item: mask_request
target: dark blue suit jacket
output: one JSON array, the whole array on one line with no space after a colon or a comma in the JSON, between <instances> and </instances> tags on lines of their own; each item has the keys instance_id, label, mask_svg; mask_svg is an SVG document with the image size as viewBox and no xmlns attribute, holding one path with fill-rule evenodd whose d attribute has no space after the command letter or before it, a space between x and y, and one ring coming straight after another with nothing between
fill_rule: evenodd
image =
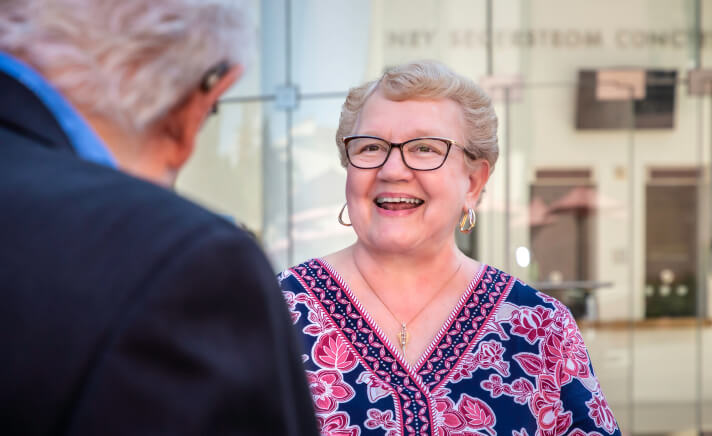
<instances>
[{"instance_id":1,"label":"dark blue suit jacket","mask_svg":"<svg viewBox=\"0 0 712 436\"><path fill-rule=\"evenodd\" d=\"M0 434L7 435L309 435L317 434L310 398L285 306L268 263L251 237L228 222L169 191L111 169L78 159L66 134L42 101L10 76L0 73Z\"/></svg>"}]
</instances>

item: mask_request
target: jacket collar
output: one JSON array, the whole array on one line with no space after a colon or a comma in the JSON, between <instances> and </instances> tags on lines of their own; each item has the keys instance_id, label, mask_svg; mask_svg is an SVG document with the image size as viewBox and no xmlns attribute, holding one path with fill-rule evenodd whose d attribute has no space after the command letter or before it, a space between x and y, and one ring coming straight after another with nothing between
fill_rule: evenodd
<instances>
[{"instance_id":1,"label":"jacket collar","mask_svg":"<svg viewBox=\"0 0 712 436\"><path fill-rule=\"evenodd\" d=\"M3 101L0 105L0 127L8 128L26 136L30 136L49 147L72 152L83 159L114 168L117 167L115 159L91 127L61 94L38 73L29 66L5 53L0 52L0 89L2 89Z\"/></svg>"}]
</instances>

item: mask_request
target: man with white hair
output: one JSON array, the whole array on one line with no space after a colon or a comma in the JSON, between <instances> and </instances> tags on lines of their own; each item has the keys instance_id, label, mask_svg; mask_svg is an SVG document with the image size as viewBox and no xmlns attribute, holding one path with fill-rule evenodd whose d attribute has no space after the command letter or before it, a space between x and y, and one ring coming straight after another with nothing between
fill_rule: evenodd
<instances>
[{"instance_id":1,"label":"man with white hair","mask_svg":"<svg viewBox=\"0 0 712 436\"><path fill-rule=\"evenodd\" d=\"M165 434L316 435L315 418L287 312L268 263L250 236L225 220L174 194L169 188L193 150L197 132L219 98L240 76L250 33L242 10L231 1L203 0L0 0L0 434L45 435L156 435Z\"/></svg>"}]
</instances>

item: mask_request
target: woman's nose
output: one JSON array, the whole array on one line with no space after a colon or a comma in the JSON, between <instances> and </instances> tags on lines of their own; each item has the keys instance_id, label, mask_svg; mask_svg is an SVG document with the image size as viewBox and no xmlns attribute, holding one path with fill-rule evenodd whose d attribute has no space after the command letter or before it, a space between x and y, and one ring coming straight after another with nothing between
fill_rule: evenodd
<instances>
[{"instance_id":1,"label":"woman's nose","mask_svg":"<svg viewBox=\"0 0 712 436\"><path fill-rule=\"evenodd\" d=\"M386 161L380 169L379 173L385 178L403 178L412 175L412 170L406 166L400 148L393 147L390 152L389 156L387 157Z\"/></svg>"}]
</instances>

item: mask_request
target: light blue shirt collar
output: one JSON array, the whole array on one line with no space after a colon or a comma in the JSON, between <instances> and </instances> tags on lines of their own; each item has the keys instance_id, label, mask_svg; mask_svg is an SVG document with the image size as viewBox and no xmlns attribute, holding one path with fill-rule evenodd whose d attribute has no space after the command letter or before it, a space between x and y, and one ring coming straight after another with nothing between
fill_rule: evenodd
<instances>
[{"instance_id":1,"label":"light blue shirt collar","mask_svg":"<svg viewBox=\"0 0 712 436\"><path fill-rule=\"evenodd\" d=\"M29 66L5 53L0 52L0 71L8 75L18 81L35 94L53 115L68 138L70 143L80 158L89 161L117 169L117 164L115 159L98 136L89 125L62 95L38 73Z\"/></svg>"}]
</instances>

